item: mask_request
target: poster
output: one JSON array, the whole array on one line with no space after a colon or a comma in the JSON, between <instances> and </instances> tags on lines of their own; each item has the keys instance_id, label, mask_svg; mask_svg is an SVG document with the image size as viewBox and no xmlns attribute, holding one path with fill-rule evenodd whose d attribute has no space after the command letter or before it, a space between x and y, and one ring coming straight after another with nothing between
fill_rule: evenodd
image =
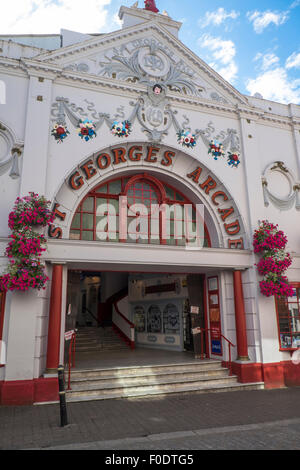
<instances>
[{"instance_id":1,"label":"poster","mask_svg":"<svg viewBox=\"0 0 300 470\"><path fill-rule=\"evenodd\" d=\"M218 277L213 277L208 279L208 287L209 309L210 333L211 349L211 353L217 355L222 355L222 348L221 325L221 320L219 300L219 292Z\"/></svg>"}]
</instances>

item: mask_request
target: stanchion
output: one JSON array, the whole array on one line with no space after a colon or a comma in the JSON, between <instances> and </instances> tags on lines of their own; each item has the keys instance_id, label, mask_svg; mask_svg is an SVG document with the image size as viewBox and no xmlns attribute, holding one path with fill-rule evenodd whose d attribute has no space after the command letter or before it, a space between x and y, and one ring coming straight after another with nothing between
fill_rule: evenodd
<instances>
[{"instance_id":1,"label":"stanchion","mask_svg":"<svg viewBox=\"0 0 300 470\"><path fill-rule=\"evenodd\" d=\"M64 385L64 367L63 365L59 365L58 370L58 377L59 389L60 407L61 427L65 427L68 423L67 412L66 401Z\"/></svg>"}]
</instances>

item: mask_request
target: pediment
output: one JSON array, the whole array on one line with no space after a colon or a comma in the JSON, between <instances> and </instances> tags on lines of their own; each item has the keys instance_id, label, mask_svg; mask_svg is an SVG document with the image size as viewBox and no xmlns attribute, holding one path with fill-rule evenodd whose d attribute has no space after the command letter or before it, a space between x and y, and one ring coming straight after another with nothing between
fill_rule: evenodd
<instances>
[{"instance_id":1,"label":"pediment","mask_svg":"<svg viewBox=\"0 0 300 470\"><path fill-rule=\"evenodd\" d=\"M163 85L167 92L193 96L202 99L230 105L241 104L248 104L247 99L162 26L152 21L140 25L99 36L71 46L37 56L34 60L58 66L66 73L80 74L85 79L104 77L112 82L117 80L129 83L134 87L134 83L149 86L159 83Z\"/></svg>"}]
</instances>

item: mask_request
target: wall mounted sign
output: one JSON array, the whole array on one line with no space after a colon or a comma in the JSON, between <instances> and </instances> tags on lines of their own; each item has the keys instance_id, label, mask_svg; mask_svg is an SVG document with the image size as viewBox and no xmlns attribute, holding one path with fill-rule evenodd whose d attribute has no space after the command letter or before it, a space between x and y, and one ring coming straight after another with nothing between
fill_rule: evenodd
<instances>
[{"instance_id":1,"label":"wall mounted sign","mask_svg":"<svg viewBox=\"0 0 300 470\"><path fill-rule=\"evenodd\" d=\"M158 145L142 145L138 144L133 146L111 148L105 151L95 154L72 172L67 181L67 185L72 191L76 192L91 184L94 178L99 185L99 176L104 170L121 168L125 166L129 167L131 163L139 163L143 162L150 166L166 168L171 168L176 160L177 154L172 150L163 149ZM208 174L203 179L202 174L203 168L199 166L185 176L194 184L197 184L200 189L210 201L217 214L221 219L226 233L227 243L226 248L235 249L244 249L244 240L241 235L240 216L237 212L234 204L223 207L223 203L232 199L214 178ZM49 228L48 234L50 238L62 238L63 231L60 227L53 224ZM56 203L53 209L57 220L65 221L66 213L60 210L60 204ZM230 221L230 216L235 216L236 220Z\"/></svg>"},{"instance_id":2,"label":"wall mounted sign","mask_svg":"<svg viewBox=\"0 0 300 470\"><path fill-rule=\"evenodd\" d=\"M197 306L191 306L190 311L192 314L199 314L199 307Z\"/></svg>"}]
</instances>

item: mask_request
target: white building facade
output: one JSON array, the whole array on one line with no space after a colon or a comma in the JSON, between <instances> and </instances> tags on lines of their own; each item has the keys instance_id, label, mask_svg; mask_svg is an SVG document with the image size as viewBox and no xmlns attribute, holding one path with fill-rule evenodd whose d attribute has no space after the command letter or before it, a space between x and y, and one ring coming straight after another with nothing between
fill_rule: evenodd
<instances>
[{"instance_id":1,"label":"white building facade","mask_svg":"<svg viewBox=\"0 0 300 470\"><path fill-rule=\"evenodd\" d=\"M180 24L166 15L142 9L121 7L119 14L124 28L109 34L90 36L66 33L63 46L53 50L18 43L7 38L0 39L0 187L0 273L4 273L8 263L5 253L10 233L7 221L16 199L34 192L49 199L56 218L47 231L47 250L43 255L49 281L45 290L9 291L0 293L0 338L2 346L0 373L0 404L24 404L57 399L57 378L51 374L64 359L64 336L69 305L76 314L75 322L81 327L83 302L96 316L110 297L127 288L128 292L120 303L121 317L114 311L112 320L134 346L181 351L187 349L190 331L185 321L193 306L201 311L201 326L205 334L205 356L229 362L227 339L232 343L233 370L241 382L264 382L266 388L300 385L299 365L290 359L300 343L300 106L285 105L242 95L178 40ZM259 287L260 277L255 265L260 258L253 250L253 235L262 220L268 220L285 232L293 262L286 273L294 293L284 303L261 294ZM195 227L196 206L201 207L204 224L200 247L187 244L186 237L177 237L179 226ZM167 212L173 204L193 207L190 219ZM130 236L137 217L144 228L136 238ZM163 204L166 211L159 215L140 212ZM81 287L96 278L93 291ZM69 135L55 134L58 128L68 129ZM222 143L223 157L214 152L217 146ZM125 226L118 223L123 210L125 214ZM200 292L201 299L195 297L195 291Z\"/></svg>"}]
</instances>

